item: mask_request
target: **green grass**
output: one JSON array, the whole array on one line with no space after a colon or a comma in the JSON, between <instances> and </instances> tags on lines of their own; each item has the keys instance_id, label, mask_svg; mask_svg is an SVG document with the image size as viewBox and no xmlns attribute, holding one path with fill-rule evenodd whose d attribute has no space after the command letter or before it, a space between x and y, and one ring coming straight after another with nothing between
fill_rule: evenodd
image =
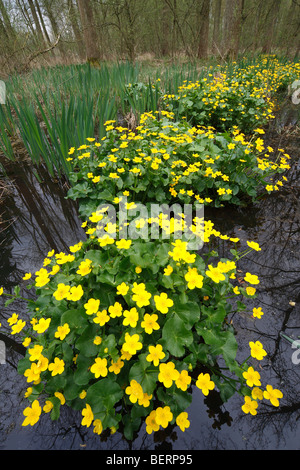
<instances>
[{"instance_id":1,"label":"green grass","mask_svg":"<svg viewBox=\"0 0 300 470\"><path fill-rule=\"evenodd\" d=\"M6 104L0 107L0 153L11 161L15 159L12 143L17 139L21 140L33 164L44 164L52 175L68 174L69 166L65 158L70 147L81 145L87 137L95 136L101 139L105 134L104 123L108 120L117 120L119 116L123 116L131 110L138 116L145 111L158 109L160 97L159 88L163 85L156 80L163 76L164 83L163 87L167 91L175 90L184 78L195 79L198 72L194 65L167 67L163 72L158 68L125 62L117 64L102 64L100 68L95 68L86 64L37 69L27 76L13 76L6 82L7 94ZM143 90L137 95L131 95L127 84L145 83Z\"/></svg>"}]
</instances>

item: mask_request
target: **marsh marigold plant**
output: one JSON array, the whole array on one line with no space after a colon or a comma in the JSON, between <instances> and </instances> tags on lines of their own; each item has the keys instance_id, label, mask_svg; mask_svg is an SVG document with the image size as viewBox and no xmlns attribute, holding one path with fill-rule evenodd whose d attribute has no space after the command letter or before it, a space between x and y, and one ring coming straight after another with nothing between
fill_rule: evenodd
<instances>
[{"instance_id":1,"label":"marsh marigold plant","mask_svg":"<svg viewBox=\"0 0 300 470\"><path fill-rule=\"evenodd\" d=\"M229 93L237 100L241 90L246 93L245 73L229 83L227 72L209 83L183 84L177 97L166 97L170 109L155 113L144 113L135 132L119 126L113 121L106 122L106 136L98 142L92 136L80 148L71 147L67 160L74 166L70 178L72 185L68 197L78 201L85 237L62 254L50 249L39 271L24 274L22 288L32 289L36 299L27 301L28 319L21 319L16 311L6 322L11 334L21 339L26 349L26 356L18 362L18 370L29 386L25 393L30 405L25 409L23 425L34 425L48 413L54 421L59 418L62 406L69 406L81 413L81 423L100 435L106 429L122 431L127 439L131 439L144 423L148 435L173 425L184 431L189 428L190 422L187 410L192 400L192 390L197 387L205 396L216 389L224 402L237 392L241 397L241 409L254 416L260 403L263 399L278 407L283 393L264 381L260 363L266 359L267 353L262 343L254 338L249 343L249 355L241 362L237 361L238 344L233 325L229 320L232 313L246 308L247 299L256 301L259 278L253 273L244 273L243 282L239 283L236 276L240 257L262 250L257 242L248 241L246 248L238 238L231 238L218 232L211 221L193 219L188 229L205 250L190 250L182 229L187 223L183 213L179 218L172 217L136 215L134 211L140 202L148 208L151 203L207 204L218 207L225 203L240 204L256 198L261 187L268 192L278 189L285 181L278 176L289 167L289 157L283 150L273 159L273 149L266 147L262 139L263 130L258 126L261 116L267 119L273 111L272 103L264 96L265 90L258 87L270 77L261 69L257 87L238 109L242 124L256 102L255 114L249 125L257 123L250 138L236 122L225 133L205 122L200 125L174 120L175 102L182 102L182 110L194 116L195 100L202 96L200 114L203 106L210 107L210 117L217 116L221 123L230 106ZM230 259L220 258L209 242L216 238L224 239L229 245ZM105 204L126 209L127 221L107 219ZM147 237L123 236L128 223L135 228L132 235L143 232ZM248 313L258 319L264 314L258 302ZM16 288L13 296L0 289L0 295L9 295L9 303L20 296L20 288ZM160 237L150 238L153 228L160 233Z\"/></svg>"}]
</instances>

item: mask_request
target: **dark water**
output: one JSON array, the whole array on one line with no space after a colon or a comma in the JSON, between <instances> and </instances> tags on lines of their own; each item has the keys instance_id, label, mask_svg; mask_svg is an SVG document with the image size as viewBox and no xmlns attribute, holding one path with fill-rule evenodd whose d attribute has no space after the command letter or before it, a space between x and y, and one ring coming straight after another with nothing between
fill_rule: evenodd
<instances>
[{"instance_id":1,"label":"dark water","mask_svg":"<svg viewBox=\"0 0 300 470\"><path fill-rule=\"evenodd\" d=\"M291 344L281 336L281 332L296 340L300 335L300 231L299 136L273 136L272 142L287 149L293 157L292 169L286 174L288 181L284 189L263 199L257 204L246 209L230 209L206 211L205 218L211 218L222 232L245 240L256 240L263 250L243 258L238 269L255 273L259 276L258 298L254 304L248 303L250 313L253 306L261 306L265 314L260 320L255 320L247 313L236 315L232 318L238 334L239 349L238 356L243 361L248 355L248 341L260 339L269 355L261 362L263 386L269 383L282 390L284 395L279 408L261 404L255 417L243 414L241 407L243 400L236 395L223 405L215 390L206 399L200 390L193 389L193 401L188 411L191 424L190 428L183 433L176 427L148 436L143 425L134 441L129 443L118 433L108 437L95 435L92 430L81 426L81 414L63 407L60 419L53 423L47 414L33 427L22 427L23 418L22 411L29 404L23 397L27 384L23 377L17 374L16 367L20 355L12 348L7 348L6 364L0 364L0 450L72 450L85 449L120 450L125 449L142 450L271 450L275 449L300 450L300 364L293 363ZM47 252L53 248L60 251L82 239L83 234L74 204L64 199L68 187L58 183L54 183L42 175L42 183L37 182L31 173L20 168L14 171L11 186L12 194L4 199L0 207L2 218L0 238L0 285L9 288L18 284L25 272L39 269ZM0 321L5 324L5 319L19 307L14 305L0 311ZM229 245L225 242L219 241L219 255L228 256Z\"/></svg>"}]
</instances>

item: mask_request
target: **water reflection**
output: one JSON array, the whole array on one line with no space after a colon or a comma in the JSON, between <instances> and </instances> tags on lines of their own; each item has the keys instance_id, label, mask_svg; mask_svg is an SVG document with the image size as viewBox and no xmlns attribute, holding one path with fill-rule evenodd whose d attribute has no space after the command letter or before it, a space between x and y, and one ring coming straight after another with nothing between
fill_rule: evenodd
<instances>
[{"instance_id":1,"label":"water reflection","mask_svg":"<svg viewBox=\"0 0 300 470\"><path fill-rule=\"evenodd\" d=\"M248 271L259 275L258 300L249 304L248 311L233 316L232 320L237 330L239 346L238 357L243 361L249 354L248 344L253 338L261 340L269 355L261 364L264 384L270 383L282 390L284 396L278 409L266 403L259 405L257 417L242 414L241 407L243 401L238 395L223 405L216 390L205 398L197 388L193 389L193 401L188 411L191 423L190 427L184 434L174 425L149 437L143 424L133 442L127 442L119 432L111 436L104 434L99 437L92 430L81 426L81 415L74 411L63 407L59 421L53 423L45 414L34 427L22 428L22 411L27 404L23 397L27 382L17 374L16 367L19 356L12 344L8 351L7 363L0 366L0 414L0 449L101 449L105 450L138 449L151 450L234 449L298 449L300 432L299 423L300 397L300 364L293 364L291 344L279 334L283 332L294 340L300 335L300 262L299 243L300 239L299 172L297 165L300 147L293 148L294 162L291 170L287 175L289 181L282 191L263 199L259 203L247 208L207 211L205 215L213 220L222 233L240 238L244 247L247 240L256 240L263 250L243 258L240 263L241 276ZM11 287L19 282L25 271L39 269L46 253L53 248L58 251L63 250L80 239L83 235L74 205L64 198L67 189L60 182L54 183L43 176L40 184L27 169L22 169L14 176L13 193L5 206L7 220L14 220L0 236L1 255L0 259L1 275L0 284ZM261 320L256 320L251 316L252 308L258 302L265 313ZM217 247L220 256L230 256L228 243L220 240ZM1 314L4 318L11 313L7 309Z\"/></svg>"}]
</instances>

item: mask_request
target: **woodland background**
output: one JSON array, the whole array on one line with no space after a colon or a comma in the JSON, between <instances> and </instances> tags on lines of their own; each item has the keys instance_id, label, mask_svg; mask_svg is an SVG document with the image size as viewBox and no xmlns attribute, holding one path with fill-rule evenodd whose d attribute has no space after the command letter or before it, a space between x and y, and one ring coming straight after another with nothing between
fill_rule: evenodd
<instances>
[{"instance_id":1,"label":"woodland background","mask_svg":"<svg viewBox=\"0 0 300 470\"><path fill-rule=\"evenodd\" d=\"M15 72L21 72L40 65L68 64L88 61L93 62L112 60L171 60L185 58L189 60L205 59L215 57L218 61L234 59L240 55L259 53L267 54L274 53L294 58L299 55L300 45L300 0L38 0L0 0L0 76Z\"/></svg>"}]
</instances>

